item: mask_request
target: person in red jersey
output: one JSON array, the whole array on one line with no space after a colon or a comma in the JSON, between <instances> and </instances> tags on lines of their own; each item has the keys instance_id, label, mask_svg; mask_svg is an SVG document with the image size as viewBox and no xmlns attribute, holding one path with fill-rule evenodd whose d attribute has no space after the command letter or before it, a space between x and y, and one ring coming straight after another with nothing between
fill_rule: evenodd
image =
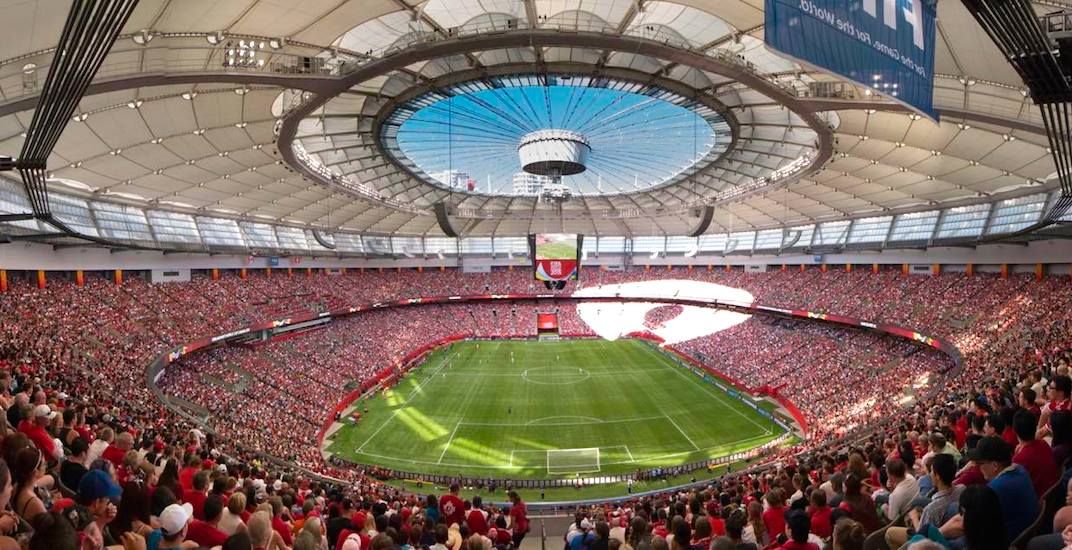
<instances>
[{"instance_id":1,"label":"person in red jersey","mask_svg":"<svg viewBox=\"0 0 1072 550\"><path fill-rule=\"evenodd\" d=\"M103 452L102 457L110 462L118 469L122 465L127 452L133 448L133 436L128 432L122 432L117 435L115 439Z\"/></svg>"},{"instance_id":2,"label":"person in red jersey","mask_svg":"<svg viewBox=\"0 0 1072 550\"><path fill-rule=\"evenodd\" d=\"M1062 411L1072 411L1072 378L1062 375L1058 375L1053 380L1049 390L1049 394L1050 400L1042 409L1037 426L1038 437L1040 438L1051 435L1050 421L1050 417L1053 412Z\"/></svg>"},{"instance_id":3,"label":"person in red jersey","mask_svg":"<svg viewBox=\"0 0 1072 550\"><path fill-rule=\"evenodd\" d=\"M19 422L18 431L24 433L44 455L50 461L58 461L63 455L62 448L56 442L48 431L48 426L57 415L48 405L41 404L34 407L29 418Z\"/></svg>"},{"instance_id":4,"label":"person in red jersey","mask_svg":"<svg viewBox=\"0 0 1072 550\"><path fill-rule=\"evenodd\" d=\"M466 523L471 531L482 536L487 536L489 528L488 521L488 512L482 508L482 498L478 495L473 497L472 508L466 513Z\"/></svg>"},{"instance_id":5,"label":"person in red jersey","mask_svg":"<svg viewBox=\"0 0 1072 550\"><path fill-rule=\"evenodd\" d=\"M831 520L832 510L827 504L827 496L824 490L816 490L811 493L809 500L810 504L806 510L809 516L811 523L811 532L824 539L829 537L832 533L832 525Z\"/></svg>"},{"instance_id":6,"label":"person in red jersey","mask_svg":"<svg viewBox=\"0 0 1072 550\"><path fill-rule=\"evenodd\" d=\"M765 495L765 499L767 504L767 508L762 515L765 530L772 538L785 531L785 520L784 493L781 488L774 488Z\"/></svg>"},{"instance_id":7,"label":"person in red jersey","mask_svg":"<svg viewBox=\"0 0 1072 550\"><path fill-rule=\"evenodd\" d=\"M227 540L228 535L219 529L218 525L224 507L223 500L219 495L209 495L203 503L203 520L195 518L189 521L186 539L196 542L201 546L210 548L221 545Z\"/></svg>"},{"instance_id":8,"label":"person in red jersey","mask_svg":"<svg viewBox=\"0 0 1072 550\"><path fill-rule=\"evenodd\" d=\"M458 483L452 483L449 488L449 493L442 496L439 501L439 507L440 513L448 526L456 523L460 525L465 519L465 514L464 503L458 495L460 491L460 487Z\"/></svg>"},{"instance_id":9,"label":"person in red jersey","mask_svg":"<svg viewBox=\"0 0 1072 550\"><path fill-rule=\"evenodd\" d=\"M508 496L512 504L509 514L511 520L510 525L514 547L520 547L522 541L529 530L529 521L527 517L527 507L516 491L509 491Z\"/></svg>"},{"instance_id":10,"label":"person in red jersey","mask_svg":"<svg viewBox=\"0 0 1072 550\"><path fill-rule=\"evenodd\" d=\"M1037 424L1035 417L1027 410L1021 409L1014 415L1013 425L1018 441L1013 458L1013 463L1023 466L1030 476L1036 495L1042 495L1059 480L1060 474L1051 448L1047 442L1035 437Z\"/></svg>"}]
</instances>

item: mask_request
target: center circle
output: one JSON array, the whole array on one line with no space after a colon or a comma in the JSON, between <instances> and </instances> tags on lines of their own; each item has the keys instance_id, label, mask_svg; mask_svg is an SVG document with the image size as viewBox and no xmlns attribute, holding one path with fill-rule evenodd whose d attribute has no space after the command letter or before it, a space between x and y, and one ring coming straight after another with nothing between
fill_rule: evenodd
<instances>
[{"instance_id":1,"label":"center circle","mask_svg":"<svg viewBox=\"0 0 1072 550\"><path fill-rule=\"evenodd\" d=\"M591 374L588 370L578 367L575 371L571 368L557 367L536 367L524 370L521 375L522 379L530 383L546 385L570 385L583 382L591 378Z\"/></svg>"},{"instance_id":2,"label":"center circle","mask_svg":"<svg viewBox=\"0 0 1072 550\"><path fill-rule=\"evenodd\" d=\"M610 195L635 193L683 181L717 161L733 144L733 131L721 113L699 100L647 83L569 74L516 75L485 77L423 91L397 103L380 116L379 139L382 150L414 176L437 188L487 195L539 195L548 188L560 188L574 195Z\"/></svg>"}]
</instances>

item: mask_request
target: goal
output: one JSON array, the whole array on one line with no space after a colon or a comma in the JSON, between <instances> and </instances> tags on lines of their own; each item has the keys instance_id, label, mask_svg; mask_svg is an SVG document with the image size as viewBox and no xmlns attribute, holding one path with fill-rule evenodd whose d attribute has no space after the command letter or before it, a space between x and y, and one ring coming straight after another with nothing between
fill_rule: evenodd
<instances>
[{"instance_id":1,"label":"goal","mask_svg":"<svg viewBox=\"0 0 1072 550\"><path fill-rule=\"evenodd\" d=\"M571 449L546 450L548 474L570 474L600 472L600 448L571 448Z\"/></svg>"}]
</instances>

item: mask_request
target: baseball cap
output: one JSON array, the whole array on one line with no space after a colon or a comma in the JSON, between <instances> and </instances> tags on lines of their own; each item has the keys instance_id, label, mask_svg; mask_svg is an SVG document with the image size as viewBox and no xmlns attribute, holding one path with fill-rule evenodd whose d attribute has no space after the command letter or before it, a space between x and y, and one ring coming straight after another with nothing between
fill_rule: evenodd
<instances>
[{"instance_id":1,"label":"baseball cap","mask_svg":"<svg viewBox=\"0 0 1072 550\"><path fill-rule=\"evenodd\" d=\"M164 509L159 517L161 528L165 535L176 535L186 526L192 516L193 507L189 502L181 505L177 504L171 504Z\"/></svg>"},{"instance_id":2,"label":"baseball cap","mask_svg":"<svg viewBox=\"0 0 1072 550\"><path fill-rule=\"evenodd\" d=\"M100 499L105 498L112 500L116 500L121 496L122 490L106 471L100 470L91 470L84 474L78 485L78 495L81 500L85 502L89 502Z\"/></svg>"},{"instance_id":3,"label":"baseball cap","mask_svg":"<svg viewBox=\"0 0 1072 550\"><path fill-rule=\"evenodd\" d=\"M51 420L58 414L52 410L47 404L42 404L34 407L32 414L33 418L46 417Z\"/></svg>"},{"instance_id":4,"label":"baseball cap","mask_svg":"<svg viewBox=\"0 0 1072 550\"><path fill-rule=\"evenodd\" d=\"M977 461L994 461L1004 463L1009 463L1012 459L1012 447L1000 437L990 436L979 440L974 449L970 450L967 455L970 460Z\"/></svg>"}]
</instances>

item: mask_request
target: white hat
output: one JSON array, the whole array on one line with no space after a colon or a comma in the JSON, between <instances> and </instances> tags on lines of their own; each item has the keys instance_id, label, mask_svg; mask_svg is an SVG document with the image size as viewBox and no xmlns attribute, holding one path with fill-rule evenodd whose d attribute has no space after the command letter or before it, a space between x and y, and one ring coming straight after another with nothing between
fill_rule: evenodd
<instances>
[{"instance_id":1,"label":"white hat","mask_svg":"<svg viewBox=\"0 0 1072 550\"><path fill-rule=\"evenodd\" d=\"M46 417L51 420L58 414L52 410L47 404L42 404L34 407L31 415L35 418Z\"/></svg>"},{"instance_id":2,"label":"white hat","mask_svg":"<svg viewBox=\"0 0 1072 550\"><path fill-rule=\"evenodd\" d=\"M189 502L181 505L177 504L172 504L166 507L162 512L159 518L161 528L166 536L178 534L187 524L192 516L193 507Z\"/></svg>"},{"instance_id":3,"label":"white hat","mask_svg":"<svg viewBox=\"0 0 1072 550\"><path fill-rule=\"evenodd\" d=\"M283 485L282 481L278 479L276 479L273 483L273 487L274 491L279 491L282 489Z\"/></svg>"},{"instance_id":4,"label":"white hat","mask_svg":"<svg viewBox=\"0 0 1072 550\"><path fill-rule=\"evenodd\" d=\"M593 528L593 526L591 522L590 522L588 518L583 518L580 524L581 529L585 530L589 530Z\"/></svg>"}]
</instances>

